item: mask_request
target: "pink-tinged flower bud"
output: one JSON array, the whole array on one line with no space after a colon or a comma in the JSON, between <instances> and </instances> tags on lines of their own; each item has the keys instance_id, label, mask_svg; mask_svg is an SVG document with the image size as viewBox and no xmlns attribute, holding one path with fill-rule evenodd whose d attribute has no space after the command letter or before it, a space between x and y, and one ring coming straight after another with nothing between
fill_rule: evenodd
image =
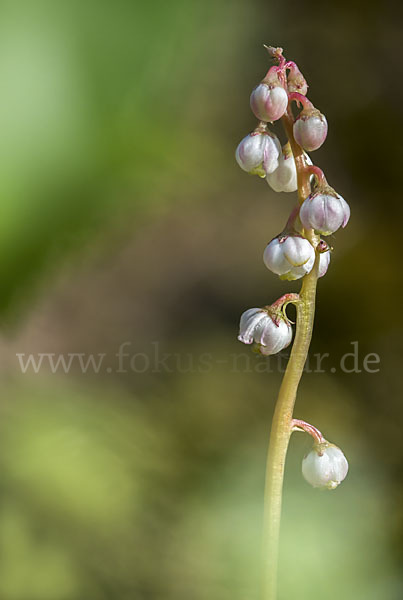
<instances>
[{"instance_id":1,"label":"pink-tinged flower bud","mask_svg":"<svg viewBox=\"0 0 403 600\"><path fill-rule=\"evenodd\" d=\"M269 131L255 131L247 136L239 143L235 154L237 162L242 169L251 174L256 174L263 177L277 169L279 157L281 153L281 145L277 137Z\"/></svg>"},{"instance_id":2,"label":"pink-tinged flower bud","mask_svg":"<svg viewBox=\"0 0 403 600\"><path fill-rule=\"evenodd\" d=\"M253 112L258 119L265 122L272 122L281 118L287 110L288 100L288 95L284 88L279 83L267 83L263 81L253 90L250 99L250 105Z\"/></svg>"},{"instance_id":3,"label":"pink-tinged flower bud","mask_svg":"<svg viewBox=\"0 0 403 600\"><path fill-rule=\"evenodd\" d=\"M296 141L301 147L307 151L313 151L319 148L324 142L327 135L328 127L326 118L317 109L307 108L308 109L303 109L297 118L293 126L293 133Z\"/></svg>"},{"instance_id":4,"label":"pink-tinged flower bud","mask_svg":"<svg viewBox=\"0 0 403 600\"><path fill-rule=\"evenodd\" d=\"M288 90L290 94L296 92L301 94L305 96L307 94L308 88L307 82L299 69L295 63L290 63L288 76L287 78Z\"/></svg>"},{"instance_id":5,"label":"pink-tinged flower bud","mask_svg":"<svg viewBox=\"0 0 403 600\"><path fill-rule=\"evenodd\" d=\"M262 257L267 268L276 274L278 274L282 280L294 280L302 277L311 271L315 260L315 252L313 247L308 240L298 235L282 235L273 239L267 246Z\"/></svg>"},{"instance_id":6,"label":"pink-tinged flower bud","mask_svg":"<svg viewBox=\"0 0 403 600\"><path fill-rule=\"evenodd\" d=\"M350 217L350 208L346 201L340 196L330 187L319 188L311 194L305 200L301 207L299 215L303 226L308 229L313 229L324 235L329 235L341 228L346 226Z\"/></svg>"},{"instance_id":7,"label":"pink-tinged flower bud","mask_svg":"<svg viewBox=\"0 0 403 600\"><path fill-rule=\"evenodd\" d=\"M346 478L348 471L348 463L342 451L336 446L327 442L315 444L313 448L304 458L302 464L302 472L306 481L314 487L325 489L334 489Z\"/></svg>"},{"instance_id":8,"label":"pink-tinged flower bud","mask_svg":"<svg viewBox=\"0 0 403 600\"><path fill-rule=\"evenodd\" d=\"M277 311L275 316L269 313L271 309L253 308L244 312L241 317L240 324L240 330L238 340L246 344L251 344L254 342L258 344L260 352L264 355L270 355L279 352L285 348L290 344L292 337L292 328L289 322L282 314Z\"/></svg>"}]
</instances>

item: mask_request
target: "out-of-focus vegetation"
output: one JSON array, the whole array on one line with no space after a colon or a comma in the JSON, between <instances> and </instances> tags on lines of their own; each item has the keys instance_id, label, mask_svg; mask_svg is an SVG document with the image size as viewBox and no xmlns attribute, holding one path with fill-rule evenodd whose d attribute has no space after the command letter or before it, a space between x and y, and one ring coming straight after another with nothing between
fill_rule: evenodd
<instances>
[{"instance_id":1,"label":"out-of-focus vegetation","mask_svg":"<svg viewBox=\"0 0 403 600\"><path fill-rule=\"evenodd\" d=\"M297 286L280 282L264 268L260 257L266 242L281 230L293 201L292 195L272 193L264 182L239 171L233 156L236 144L254 125L247 98L269 64L261 43L282 45L288 58L296 60L310 85L310 98L329 120L328 142L312 156L353 208L350 225L331 240L334 250L328 275L320 281L316 324L310 366L316 353L328 353L320 373L305 374L295 414L312 422L346 452L351 473L337 491L323 494L307 486L300 473L300 462L311 443L301 434L292 439L287 467L281 557L281 598L401 599L403 587L400 565L403 554L401 387L402 326L397 304L402 290L399 251L401 124L398 118L402 88L398 77L400 34L392 6L346 2L325 6L319 3L221 2L45 1L1 2L0 27L0 259L2 336L0 346L0 599L5 600L150 599L241 600L257 598L264 466L271 415L285 360L257 358L236 341L238 317L247 307L263 305ZM98 374L90 367L84 374L75 358L68 373L53 372L46 358L37 374L31 367L23 374L17 354L106 355ZM340 360L358 341L359 372L341 373ZM380 356L379 372L367 373L362 362L370 352Z\"/></svg>"}]
</instances>

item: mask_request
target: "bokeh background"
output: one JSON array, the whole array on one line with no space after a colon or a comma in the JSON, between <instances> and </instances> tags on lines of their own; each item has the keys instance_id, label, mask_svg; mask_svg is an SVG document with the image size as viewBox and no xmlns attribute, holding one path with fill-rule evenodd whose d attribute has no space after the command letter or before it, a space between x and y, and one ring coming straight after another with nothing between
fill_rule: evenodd
<instances>
[{"instance_id":1,"label":"bokeh background","mask_svg":"<svg viewBox=\"0 0 403 600\"><path fill-rule=\"evenodd\" d=\"M350 225L331 239L334 250L328 275L320 281L315 331L311 354L328 353L320 372L306 372L300 389L295 416L311 421L344 450L350 462L350 476L336 491L324 494L307 486L300 473L301 458L311 445L306 435L293 435L287 462L281 551L280 598L370 600L402 598L403 506L401 260L401 27L393 4L349 1L326 4L254 0L52 1L0 2L0 323L0 599L5 600L252 600L257 599L264 467L271 416L287 355L267 361L256 356L236 340L239 315L248 307L264 305L299 285L282 283L265 269L260 256L266 243L282 229L294 200L293 195L273 193L263 181L242 172L234 162L234 148L256 123L248 107L249 93L270 65L262 44L282 45L288 58L296 61L310 84L309 98L326 114L330 125L327 143L312 157L353 208ZM45 355L39 369L21 367L29 355ZM81 368L78 356L102 362L100 368ZM365 370L363 360L375 352L380 362ZM340 367L340 358L356 349L358 356L345 358L346 373ZM72 364L51 366L61 355Z\"/></svg>"}]
</instances>

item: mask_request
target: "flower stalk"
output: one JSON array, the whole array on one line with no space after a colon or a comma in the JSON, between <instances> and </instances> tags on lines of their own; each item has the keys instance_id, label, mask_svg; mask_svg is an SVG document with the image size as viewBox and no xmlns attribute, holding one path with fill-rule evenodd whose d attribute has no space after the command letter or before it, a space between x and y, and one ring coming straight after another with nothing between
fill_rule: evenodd
<instances>
[{"instance_id":1,"label":"flower stalk","mask_svg":"<svg viewBox=\"0 0 403 600\"><path fill-rule=\"evenodd\" d=\"M317 255L314 267L310 273L304 277L297 307L296 334L290 357L280 389L275 409L271 428L266 471L264 509L263 534L263 571L262 594L263 600L275 600L277 596L277 579L280 525L285 461L292 429L293 413L298 387L308 354L313 329L319 255Z\"/></svg>"},{"instance_id":2,"label":"flower stalk","mask_svg":"<svg viewBox=\"0 0 403 600\"><path fill-rule=\"evenodd\" d=\"M334 490L347 475L348 463L340 448L328 442L317 428L304 421L292 418L299 385L307 358L313 331L317 282L327 271L330 259L330 247L319 235L329 235L347 224L351 213L347 202L329 186L321 169L313 164L306 152L316 150L324 143L327 133L327 120L306 97L308 85L296 64L283 58L283 49L265 46L271 56L278 64L271 67L262 82L252 91L250 105L259 122L257 131L241 141L236 152L237 161L245 171L262 176L275 192L298 192L298 204L292 209L284 231L270 241L262 255L266 267L282 279L290 280L303 279L300 294L289 293L263 308L255 308L245 311L241 318L239 340L247 344L255 343L259 352L265 356L276 353L291 344L292 328L284 310L289 302L295 303L297 315L295 339L275 406L271 429L266 469L263 529L263 555L262 600L276 600L281 511L285 462L290 438L293 431L304 431L314 438L313 450L303 459L302 471L306 481L315 487ZM282 147L277 137L269 131L267 124L281 120L288 140ZM296 118L292 108L293 101L303 108ZM311 190L311 183L315 178L317 184ZM253 139L258 135L264 138Z\"/></svg>"},{"instance_id":3,"label":"flower stalk","mask_svg":"<svg viewBox=\"0 0 403 600\"><path fill-rule=\"evenodd\" d=\"M292 431L300 431L305 432L312 436L317 444L322 444L326 442L326 441L321 432L317 428L310 424L304 421L297 419L292 419Z\"/></svg>"}]
</instances>

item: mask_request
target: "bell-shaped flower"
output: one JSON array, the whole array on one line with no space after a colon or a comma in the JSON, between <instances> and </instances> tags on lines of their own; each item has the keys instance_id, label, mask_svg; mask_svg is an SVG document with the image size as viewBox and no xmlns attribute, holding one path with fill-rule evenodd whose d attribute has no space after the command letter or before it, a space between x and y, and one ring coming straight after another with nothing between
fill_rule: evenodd
<instances>
[{"instance_id":1,"label":"bell-shaped flower","mask_svg":"<svg viewBox=\"0 0 403 600\"><path fill-rule=\"evenodd\" d=\"M348 472L348 462L340 448L328 442L315 444L311 451L304 458L302 464L302 472L306 481L314 487L325 489L334 489L344 480Z\"/></svg>"},{"instance_id":2,"label":"bell-shaped flower","mask_svg":"<svg viewBox=\"0 0 403 600\"><path fill-rule=\"evenodd\" d=\"M281 153L281 145L276 135L260 128L245 137L239 144L235 152L236 159L240 167L245 171L251 174L256 174L261 177L265 177L276 169L278 165L279 157Z\"/></svg>"},{"instance_id":3,"label":"bell-shaped flower","mask_svg":"<svg viewBox=\"0 0 403 600\"><path fill-rule=\"evenodd\" d=\"M277 192L293 192L298 189L297 178L297 172L292 150L288 141L282 148L282 152L279 157L277 168L272 173L267 175L266 180L272 189ZM313 164L309 156L305 153L306 164L311 165Z\"/></svg>"},{"instance_id":4,"label":"bell-shaped flower","mask_svg":"<svg viewBox=\"0 0 403 600\"><path fill-rule=\"evenodd\" d=\"M286 90L278 83L269 82L262 81L252 92L250 98L250 105L253 112L258 119L265 122L271 122L276 121L282 117L287 110L288 100L288 96Z\"/></svg>"},{"instance_id":5,"label":"bell-shaped flower","mask_svg":"<svg viewBox=\"0 0 403 600\"><path fill-rule=\"evenodd\" d=\"M299 235L280 235L272 240L267 246L262 257L267 268L279 276L284 280L294 280L302 277L311 271L315 260L315 252L313 247L307 239Z\"/></svg>"},{"instance_id":6,"label":"bell-shaped flower","mask_svg":"<svg viewBox=\"0 0 403 600\"><path fill-rule=\"evenodd\" d=\"M301 207L299 215L301 221L305 228L311 228L324 235L329 235L341 228L346 226L350 217L350 208L346 201L331 188L319 188L306 198Z\"/></svg>"},{"instance_id":7,"label":"bell-shaped flower","mask_svg":"<svg viewBox=\"0 0 403 600\"><path fill-rule=\"evenodd\" d=\"M293 155L291 149L289 142L284 146L280 155L277 168L271 173L267 175L266 180L272 189L277 192L293 192L297 190L297 172Z\"/></svg>"},{"instance_id":8,"label":"bell-shaped flower","mask_svg":"<svg viewBox=\"0 0 403 600\"><path fill-rule=\"evenodd\" d=\"M327 136L328 126L325 116L316 109L312 108L303 109L297 118L293 126L293 130L294 138L301 147L307 151L313 151L319 148L324 142Z\"/></svg>"},{"instance_id":9,"label":"bell-shaped flower","mask_svg":"<svg viewBox=\"0 0 403 600\"><path fill-rule=\"evenodd\" d=\"M272 311L268 308L255 308L249 309L242 314L240 321L240 328L238 340L246 344L257 343L260 353L264 355L271 355L279 352L290 344L292 337L292 327L287 319L281 311Z\"/></svg>"},{"instance_id":10,"label":"bell-shaped flower","mask_svg":"<svg viewBox=\"0 0 403 600\"><path fill-rule=\"evenodd\" d=\"M319 259L318 276L319 278L324 276L328 269L330 261L331 255L330 249L328 245L324 240L320 240L317 249L320 253Z\"/></svg>"}]
</instances>

